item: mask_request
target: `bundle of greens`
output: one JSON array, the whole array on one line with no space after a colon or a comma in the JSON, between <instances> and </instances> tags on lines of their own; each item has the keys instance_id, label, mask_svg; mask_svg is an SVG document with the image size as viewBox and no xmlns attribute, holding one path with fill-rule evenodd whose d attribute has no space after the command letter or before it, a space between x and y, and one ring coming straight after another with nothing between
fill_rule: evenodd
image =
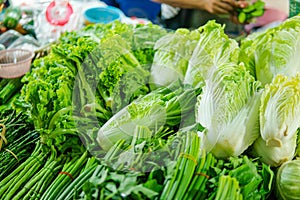
<instances>
[{"instance_id":1,"label":"bundle of greens","mask_svg":"<svg viewBox=\"0 0 300 200\"><path fill-rule=\"evenodd\" d=\"M179 133L183 142L179 147L180 149L179 151L180 153L177 159L176 165L174 169L168 171L168 177L164 184L164 188L160 196L160 199L182 199L188 190L191 181L194 175L195 170L198 163L198 159L200 151L200 139L195 131L189 131L185 132Z\"/></svg>"},{"instance_id":2,"label":"bundle of greens","mask_svg":"<svg viewBox=\"0 0 300 200\"><path fill-rule=\"evenodd\" d=\"M261 162L257 159L252 159L244 155L240 157L231 157L227 160L219 160L209 173L210 177L208 187L209 193L206 199L267 199L270 195L273 188L274 180L274 173L271 168L267 165Z\"/></svg>"},{"instance_id":3,"label":"bundle of greens","mask_svg":"<svg viewBox=\"0 0 300 200\"><path fill-rule=\"evenodd\" d=\"M51 52L46 56L35 61L32 72L27 74L23 80L25 85L22 89L21 97L14 103L17 110L23 112L28 113L34 124L36 129L41 135L42 142L46 143L50 146L53 144L62 150L66 150L70 147L64 143L81 143L78 137L79 133L85 135L82 137L87 144L91 138L87 137L87 131L101 126L116 112L128 104L134 99L149 92L148 83L149 72L141 66L138 60L133 53L134 47L137 55L141 55L143 44L147 44L148 53L154 46L154 40L165 34L165 30L155 25L135 26L116 22L111 24L103 25L88 26L77 32L68 32L63 34L58 41L51 48ZM156 32L158 36L147 37L140 32L148 29ZM152 53L148 56L147 60L151 60ZM78 145L80 151L83 149Z\"/></svg>"},{"instance_id":4,"label":"bundle of greens","mask_svg":"<svg viewBox=\"0 0 300 200\"><path fill-rule=\"evenodd\" d=\"M236 199L234 200L243 200L243 195L241 194L241 190L239 186L239 182L234 177L224 175L219 178L219 182L215 197L214 199L217 200Z\"/></svg>"},{"instance_id":5,"label":"bundle of greens","mask_svg":"<svg viewBox=\"0 0 300 200\"><path fill-rule=\"evenodd\" d=\"M97 140L100 146L105 150L107 150L115 144L120 138L130 143L132 139L135 128L139 125L148 127L152 131L155 133L161 126L178 129L182 122L194 112L194 106L196 102L196 96L199 94L200 90L195 90L189 86L185 87L178 82L175 82L168 87L162 87L134 101L117 113L104 124L100 129L98 133Z\"/></svg>"},{"instance_id":6,"label":"bundle of greens","mask_svg":"<svg viewBox=\"0 0 300 200\"><path fill-rule=\"evenodd\" d=\"M265 2L261 0L257 0L254 2L253 2L250 0L248 0L248 6L244 8L238 8L236 9L238 18L238 21L241 23L254 23L256 18L261 16L264 14L265 10Z\"/></svg>"},{"instance_id":7,"label":"bundle of greens","mask_svg":"<svg viewBox=\"0 0 300 200\"><path fill-rule=\"evenodd\" d=\"M198 163L197 167L196 168L192 179L189 184L188 188L185 194L183 199L189 200L198 199L205 199L208 197L209 189L209 185L212 184L208 181L212 178L211 175L211 171L217 163L217 159L209 152L204 151L206 150L201 150L199 154Z\"/></svg>"},{"instance_id":8,"label":"bundle of greens","mask_svg":"<svg viewBox=\"0 0 300 200\"><path fill-rule=\"evenodd\" d=\"M21 79L22 78L16 78L12 79L0 79L0 104L3 105L7 103L15 93L19 92L22 86Z\"/></svg>"},{"instance_id":9,"label":"bundle of greens","mask_svg":"<svg viewBox=\"0 0 300 200\"><path fill-rule=\"evenodd\" d=\"M10 112L7 116L4 112L0 114L0 160L1 158L0 167L0 180L4 179L8 175L19 165L25 161L29 157L31 152L33 152L36 143L39 139L39 137L33 126L29 121L27 115L22 113L16 114L13 110L9 109Z\"/></svg>"},{"instance_id":10,"label":"bundle of greens","mask_svg":"<svg viewBox=\"0 0 300 200\"><path fill-rule=\"evenodd\" d=\"M64 59L51 54L34 62L35 67L32 72L26 75L23 80L25 84L22 89L20 97L13 103L17 111L26 113L33 122L36 131L40 134L40 140L50 146L55 143L61 150L67 148L62 145L63 142L68 141L66 135L72 134L76 134L74 123L71 113L72 113L72 90L74 79L74 73L69 69L73 66Z\"/></svg>"},{"instance_id":11,"label":"bundle of greens","mask_svg":"<svg viewBox=\"0 0 300 200\"><path fill-rule=\"evenodd\" d=\"M12 105L12 101L13 103L15 99L17 99L20 94L20 91L23 85L21 82L21 78L8 79L4 79L0 78L0 113L5 114L3 113L8 113L8 115L11 111Z\"/></svg>"},{"instance_id":12,"label":"bundle of greens","mask_svg":"<svg viewBox=\"0 0 300 200\"><path fill-rule=\"evenodd\" d=\"M45 191L38 196L37 197L37 198L42 200L55 199L61 194L62 194L69 184L71 184L74 179L78 176L84 167L87 163L87 158L88 154L86 151L85 153L80 156L82 157L76 157L78 156L71 158L68 162L67 160L61 169L60 173L59 171L54 178L54 180L50 182L51 184L47 187Z\"/></svg>"},{"instance_id":13,"label":"bundle of greens","mask_svg":"<svg viewBox=\"0 0 300 200\"><path fill-rule=\"evenodd\" d=\"M3 200L10 200L17 196L19 192L21 192L23 196L27 191L31 189L31 187L27 188L26 186L24 189L26 191L20 191L30 180L33 177L37 175L37 174L42 168L45 164L48 156L49 156L49 152L43 150L43 145L38 142L37 141L37 145L36 145L34 150L26 160L22 163L3 179L0 182L0 199ZM50 158L54 158L53 156ZM37 178L34 179L38 180ZM27 197L30 198L30 196Z\"/></svg>"}]
</instances>

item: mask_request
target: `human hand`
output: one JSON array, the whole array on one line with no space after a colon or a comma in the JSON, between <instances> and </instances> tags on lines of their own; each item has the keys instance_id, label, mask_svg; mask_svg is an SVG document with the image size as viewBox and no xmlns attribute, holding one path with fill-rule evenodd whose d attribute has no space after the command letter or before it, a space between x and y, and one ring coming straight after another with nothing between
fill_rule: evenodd
<instances>
[{"instance_id":1,"label":"human hand","mask_svg":"<svg viewBox=\"0 0 300 200\"><path fill-rule=\"evenodd\" d=\"M238 19L238 14L237 10L240 9L246 8L249 4L249 0L236 0L238 1L234 1L233 4L234 9L230 14L230 18L233 23L239 24L241 23Z\"/></svg>"},{"instance_id":2,"label":"human hand","mask_svg":"<svg viewBox=\"0 0 300 200\"><path fill-rule=\"evenodd\" d=\"M243 8L247 6L247 4L246 0L238 0L240 1L232 0L152 0L153 2L164 3L168 4L175 7L185 8L192 9L196 9L205 10L213 14L231 14L234 12L235 8Z\"/></svg>"},{"instance_id":3,"label":"human hand","mask_svg":"<svg viewBox=\"0 0 300 200\"><path fill-rule=\"evenodd\" d=\"M204 5L203 9L213 14L225 14L234 15L237 8L238 9L242 9L248 6L248 1L246 0L204 0L202 1Z\"/></svg>"}]
</instances>

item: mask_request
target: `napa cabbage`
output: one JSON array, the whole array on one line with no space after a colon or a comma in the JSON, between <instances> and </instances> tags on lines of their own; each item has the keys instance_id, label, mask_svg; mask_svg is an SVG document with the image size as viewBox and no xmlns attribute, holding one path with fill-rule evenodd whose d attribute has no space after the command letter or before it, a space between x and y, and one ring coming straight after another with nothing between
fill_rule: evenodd
<instances>
[{"instance_id":1,"label":"napa cabbage","mask_svg":"<svg viewBox=\"0 0 300 200\"><path fill-rule=\"evenodd\" d=\"M259 136L259 109L261 93L261 86L260 82L256 81L243 64L227 64L211 70L203 88L203 92L198 96L198 100L196 106L196 122L201 124L204 129L200 134L203 139L202 148L212 152L217 158L226 158L230 156L237 156L244 152Z\"/></svg>"}]
</instances>

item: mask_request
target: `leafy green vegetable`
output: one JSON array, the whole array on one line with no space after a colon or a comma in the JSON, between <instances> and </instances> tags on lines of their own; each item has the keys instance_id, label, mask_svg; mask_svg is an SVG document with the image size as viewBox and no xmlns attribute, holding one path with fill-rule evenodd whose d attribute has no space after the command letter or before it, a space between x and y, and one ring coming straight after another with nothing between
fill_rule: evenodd
<instances>
[{"instance_id":1,"label":"leafy green vegetable","mask_svg":"<svg viewBox=\"0 0 300 200\"><path fill-rule=\"evenodd\" d=\"M248 1L248 6L244 8L238 8L236 9L238 17L239 22L242 23L248 23L255 22L256 17L262 16L264 14L265 8L265 2L261 0L258 0L254 2L250 1Z\"/></svg>"},{"instance_id":2,"label":"leafy green vegetable","mask_svg":"<svg viewBox=\"0 0 300 200\"><path fill-rule=\"evenodd\" d=\"M289 77L279 74L273 79L272 83L266 85L261 97L260 116L260 128L261 136L266 142L266 146L274 147L278 147L282 146L282 143L293 138L297 134L297 130L300 126L300 115L299 117L300 109L300 75L298 74L293 77Z\"/></svg>"},{"instance_id":3,"label":"leafy green vegetable","mask_svg":"<svg viewBox=\"0 0 300 200\"><path fill-rule=\"evenodd\" d=\"M159 39L167 34L167 31L163 28L157 25L149 23L150 24L143 25L139 24L134 27L133 40L132 50L134 55L137 59L143 68L149 71L150 71L154 57L156 51L155 46L155 44Z\"/></svg>"},{"instance_id":4,"label":"leafy green vegetable","mask_svg":"<svg viewBox=\"0 0 300 200\"><path fill-rule=\"evenodd\" d=\"M200 139L197 135L195 131L190 131L179 133L183 139L184 143L181 147L180 152L181 152L179 156L174 170L171 178L166 180L164 189L161 194L160 199L182 199L187 191L190 183L193 177L198 162L198 158L200 151Z\"/></svg>"},{"instance_id":5,"label":"leafy green vegetable","mask_svg":"<svg viewBox=\"0 0 300 200\"><path fill-rule=\"evenodd\" d=\"M300 186L299 180L300 168L300 160L293 160L285 163L280 166L277 173L276 178L276 190L277 198L285 200L288 199L294 200L299 198L300 194L300 190L299 186Z\"/></svg>"},{"instance_id":6,"label":"leafy green vegetable","mask_svg":"<svg viewBox=\"0 0 300 200\"><path fill-rule=\"evenodd\" d=\"M300 39L299 35L300 27L300 16L296 16L286 20L276 27L268 29L266 31L256 34L250 35L249 37L242 41L241 48L241 52L239 60L249 67L251 72L255 73L255 77L264 84L271 83L273 78L278 74L282 74L288 76L294 76L298 72L300 68L300 64L298 61L298 57L300 50Z\"/></svg>"},{"instance_id":7,"label":"leafy green vegetable","mask_svg":"<svg viewBox=\"0 0 300 200\"><path fill-rule=\"evenodd\" d=\"M298 74L293 77L289 77L279 74L274 77L272 83L266 85L261 98L260 113L260 133L261 137L254 143L254 152L266 163L272 166L278 166L294 157L296 149L297 141L298 129L300 125L300 120L299 116L300 108L300 98L299 94L300 84L300 77Z\"/></svg>"},{"instance_id":8,"label":"leafy green vegetable","mask_svg":"<svg viewBox=\"0 0 300 200\"><path fill-rule=\"evenodd\" d=\"M98 25L92 26L88 26L78 31L68 32L64 33L55 44L51 46L51 52L46 56L35 61L32 72L26 75L23 80L25 84L20 97L15 103L15 107L19 111L28 113L34 124L36 129L40 132L42 142L50 145L55 144L57 148L66 150L76 143L81 144L80 138L85 144L93 143L95 130L101 126L115 113L135 99L149 92L148 83L148 79L150 74L140 63L133 53L133 48L137 52L143 53L142 45L147 44L148 59L150 62L155 40L167 31L155 25L136 26L115 22L116 23ZM155 36L146 37L141 30L151 30L159 34ZM76 145L81 151L82 145Z\"/></svg>"},{"instance_id":9,"label":"leafy green vegetable","mask_svg":"<svg viewBox=\"0 0 300 200\"><path fill-rule=\"evenodd\" d=\"M198 101L196 105L196 121L202 125L205 129L202 133L203 139L203 143L202 148L212 152L217 158L226 158L230 156L237 156L244 152L257 138L259 135L259 107L261 92L260 87L260 83L254 80L254 79L242 64L238 65L230 64L232 65L227 64L211 70L210 75L205 81L202 94L198 95Z\"/></svg>"},{"instance_id":10,"label":"leafy green vegetable","mask_svg":"<svg viewBox=\"0 0 300 200\"><path fill-rule=\"evenodd\" d=\"M130 143L136 126L140 125L148 127L152 131L156 131L160 126L173 127L179 126L183 119L184 119L191 113L193 113L194 105L196 101L196 96L200 92L190 88L185 88L181 86L176 82L172 86L165 88L163 87L153 91L146 95L134 101L117 113L104 124L99 130L97 139L99 144L103 149L107 150L116 142L120 139L123 139Z\"/></svg>"},{"instance_id":11,"label":"leafy green vegetable","mask_svg":"<svg viewBox=\"0 0 300 200\"><path fill-rule=\"evenodd\" d=\"M229 199L242 200L243 198L243 197L240 191L239 183L235 178L228 176L221 176L219 180L218 188L215 200L224 200Z\"/></svg>"},{"instance_id":12,"label":"leafy green vegetable","mask_svg":"<svg viewBox=\"0 0 300 200\"><path fill-rule=\"evenodd\" d=\"M254 153L255 155L260 157L261 161L271 166L277 167L283 164L284 162L292 160L294 158L297 144L297 135L295 135L290 139L283 142L282 142L280 147L274 147L268 146L266 145L266 141L264 140L260 137L253 143L253 147Z\"/></svg>"},{"instance_id":13,"label":"leafy green vegetable","mask_svg":"<svg viewBox=\"0 0 300 200\"><path fill-rule=\"evenodd\" d=\"M72 103L72 88L74 79L74 75L68 67L66 67L71 65L63 59L52 54L35 62L36 69L35 67L31 73L26 75L23 80L25 84L22 89L20 98L15 102L15 106L18 111L28 113L30 118L33 122L36 130L40 133L42 141L50 145L54 143L61 144L61 142L66 140L66 138L57 135L57 131L62 133L68 130L68 133L73 134L74 132L74 122L71 117L72 111L71 107Z\"/></svg>"},{"instance_id":14,"label":"leafy green vegetable","mask_svg":"<svg viewBox=\"0 0 300 200\"><path fill-rule=\"evenodd\" d=\"M187 29L181 28L174 31L176 32L171 32L166 35L158 40L157 41L154 47L156 51L154 57L151 69L151 77L150 81L155 85L153 87L166 86L177 80L183 81L185 76L189 61L195 48L200 36L199 30L190 31Z\"/></svg>"},{"instance_id":15,"label":"leafy green vegetable","mask_svg":"<svg viewBox=\"0 0 300 200\"><path fill-rule=\"evenodd\" d=\"M140 95L148 93L148 89L146 85L148 81L149 72L142 68L137 60L134 56L128 49L131 47L127 45L124 39L117 35L103 40L100 44L99 50L101 53L101 57L96 65L99 69L99 78L98 89L107 106L111 108L115 112L119 111L122 108Z\"/></svg>"},{"instance_id":16,"label":"leafy green vegetable","mask_svg":"<svg viewBox=\"0 0 300 200\"><path fill-rule=\"evenodd\" d=\"M227 160L218 160L218 162L212 169L209 174L211 178L209 179L210 185L208 197L207 199L216 199L218 192L220 196L217 198L223 198L227 195L236 194L232 189L236 188L238 192L237 194L239 199L241 195L245 199L268 199L269 196L273 188L274 178L274 173L269 166L263 163L256 158L254 159L244 155L239 157L231 157ZM224 196L222 195L221 191L224 191ZM223 184L220 180L225 179L224 180ZM224 175L227 178L224 179ZM236 199L232 197L231 199ZM232 186L226 185L228 184Z\"/></svg>"},{"instance_id":17,"label":"leafy green vegetable","mask_svg":"<svg viewBox=\"0 0 300 200\"><path fill-rule=\"evenodd\" d=\"M208 22L203 26L199 27L198 30L200 33L200 38L196 46L188 63L188 67L184 79L184 83L189 84L196 88L204 86L205 79L207 79L210 68L216 68L223 65L230 64L236 64L238 60L239 50L238 43L234 40L229 38L224 32L224 26L220 25L213 20Z\"/></svg>"}]
</instances>

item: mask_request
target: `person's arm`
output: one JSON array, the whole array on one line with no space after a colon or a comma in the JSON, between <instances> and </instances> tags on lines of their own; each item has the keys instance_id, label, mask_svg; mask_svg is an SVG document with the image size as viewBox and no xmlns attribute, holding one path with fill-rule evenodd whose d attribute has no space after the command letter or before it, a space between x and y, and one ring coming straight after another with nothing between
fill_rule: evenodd
<instances>
[{"instance_id":1,"label":"person's arm","mask_svg":"<svg viewBox=\"0 0 300 200\"><path fill-rule=\"evenodd\" d=\"M243 0L239 1L233 0L151 0L154 2L163 3L168 4L172 6L181 8L194 9L205 10L213 14L232 14L232 13L236 7L242 8L247 6L247 3Z\"/></svg>"}]
</instances>

